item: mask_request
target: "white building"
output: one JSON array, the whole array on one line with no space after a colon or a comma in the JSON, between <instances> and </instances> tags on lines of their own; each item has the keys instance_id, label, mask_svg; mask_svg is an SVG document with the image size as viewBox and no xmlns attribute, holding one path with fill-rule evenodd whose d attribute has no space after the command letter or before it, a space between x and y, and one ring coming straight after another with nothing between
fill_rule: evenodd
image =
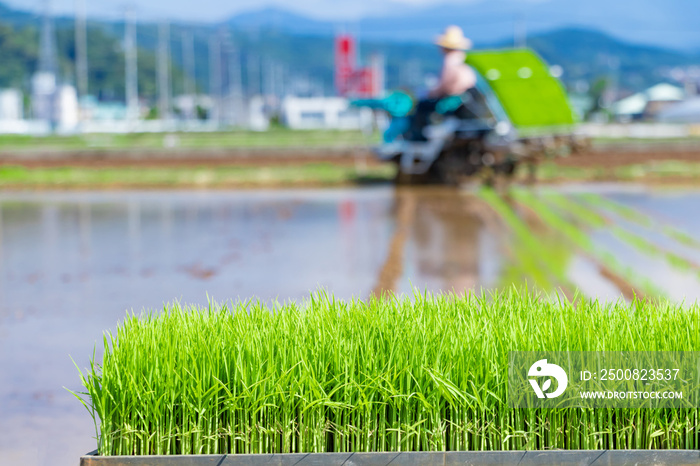
<instances>
[{"instance_id":1,"label":"white building","mask_svg":"<svg viewBox=\"0 0 700 466\"><path fill-rule=\"evenodd\" d=\"M248 128L255 131L264 131L268 129L270 121L265 112L265 103L262 96L253 96L249 101L248 107L249 111L248 118Z\"/></svg>"},{"instance_id":2,"label":"white building","mask_svg":"<svg viewBox=\"0 0 700 466\"><path fill-rule=\"evenodd\" d=\"M37 129L36 125L33 126L23 119L23 97L22 92L16 89L4 89L0 91L0 134L25 134L33 130L34 132L42 134L47 130L40 125Z\"/></svg>"},{"instance_id":3,"label":"white building","mask_svg":"<svg viewBox=\"0 0 700 466\"><path fill-rule=\"evenodd\" d=\"M347 99L339 97L313 97L309 98L287 97L282 101L281 114L283 122L292 129L361 129L372 124L372 111L367 108L361 108L351 107Z\"/></svg>"},{"instance_id":4,"label":"white building","mask_svg":"<svg viewBox=\"0 0 700 466\"><path fill-rule=\"evenodd\" d=\"M680 102L666 108L659 113L658 118L661 122L678 123L700 123L700 97L695 96L682 102Z\"/></svg>"},{"instance_id":5,"label":"white building","mask_svg":"<svg viewBox=\"0 0 700 466\"><path fill-rule=\"evenodd\" d=\"M682 101L685 97L685 93L682 88L665 83L661 83L651 87L648 89L615 102L612 107L612 111L617 118L622 119L654 118L658 114L665 108L676 102Z\"/></svg>"},{"instance_id":6,"label":"white building","mask_svg":"<svg viewBox=\"0 0 700 466\"><path fill-rule=\"evenodd\" d=\"M50 126L54 126L61 131L72 131L77 127L79 120L79 108L76 88L70 85L58 85L55 74L48 72L36 72L32 78L32 115L33 119L47 122Z\"/></svg>"},{"instance_id":7,"label":"white building","mask_svg":"<svg viewBox=\"0 0 700 466\"><path fill-rule=\"evenodd\" d=\"M32 77L32 117L37 120L41 120L51 122L55 114L53 107L54 103L54 97L56 90L56 78L55 74L48 72L37 72Z\"/></svg>"},{"instance_id":8,"label":"white building","mask_svg":"<svg viewBox=\"0 0 700 466\"><path fill-rule=\"evenodd\" d=\"M251 99L241 95L232 94L225 97L221 101L221 107L219 115L221 122L230 126L261 131L267 129L269 125L269 118L267 114L264 98L261 96L253 96Z\"/></svg>"},{"instance_id":9,"label":"white building","mask_svg":"<svg viewBox=\"0 0 700 466\"><path fill-rule=\"evenodd\" d=\"M4 89L0 91L0 121L17 121L23 119L23 97L22 92L16 89Z\"/></svg>"},{"instance_id":10,"label":"white building","mask_svg":"<svg viewBox=\"0 0 700 466\"><path fill-rule=\"evenodd\" d=\"M63 85L58 87L54 96L54 119L59 130L64 131L71 131L75 129L79 122L79 107L77 93L75 87L68 85Z\"/></svg>"}]
</instances>

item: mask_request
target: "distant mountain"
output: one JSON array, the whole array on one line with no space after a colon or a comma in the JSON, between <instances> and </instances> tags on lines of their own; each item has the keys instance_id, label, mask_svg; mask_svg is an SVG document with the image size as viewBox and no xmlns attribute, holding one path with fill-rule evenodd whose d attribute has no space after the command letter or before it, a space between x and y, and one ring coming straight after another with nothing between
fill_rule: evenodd
<instances>
[{"instance_id":1,"label":"distant mountain","mask_svg":"<svg viewBox=\"0 0 700 466\"><path fill-rule=\"evenodd\" d=\"M312 19L299 14L277 8L265 8L262 9L239 14L229 19L225 23L232 28L239 29L253 33L256 31L267 30L271 29L299 35L329 35L334 33L337 29L336 24L332 22Z\"/></svg>"},{"instance_id":2,"label":"distant mountain","mask_svg":"<svg viewBox=\"0 0 700 466\"><path fill-rule=\"evenodd\" d=\"M666 79L668 68L700 63L700 54L685 53L674 50L651 46L632 44L619 40L601 32L577 28L568 28L539 34L528 39L528 45L534 49L550 64L559 64L565 70L564 81L571 84L579 80L591 81L597 77L615 74L621 87L633 91L638 91Z\"/></svg>"},{"instance_id":3,"label":"distant mountain","mask_svg":"<svg viewBox=\"0 0 700 466\"><path fill-rule=\"evenodd\" d=\"M512 33L513 25L503 18L506 14L484 4L469 5L453 8L410 10L404 15L398 14L391 18L371 18L347 25L308 19L296 14L277 9L267 9L235 16L226 23L242 34L253 34L261 38L268 36L292 36L286 40L292 43L314 37L330 37L335 31L347 29L359 36L364 51L378 50L388 56L390 83L400 83L407 64L405 60L417 59L422 70L436 72L439 64L434 57L433 38L444 24L462 24L467 34L474 39L476 48L508 47L513 45ZM548 63L561 65L564 69L564 81L572 86L579 80L592 81L598 77L614 74L619 85L630 92L637 91L666 79L668 68L700 63L700 53L653 45L631 43L599 30L577 26L572 26L551 30L529 31L527 45L535 49ZM548 2L534 3L531 12L540 5L549 5L553 16L563 4L557 0ZM541 18L535 25L540 26L555 22ZM481 17L481 21L463 19L469 14ZM593 12L595 4L602 5L601 0L589 0ZM515 2L494 2L501 6ZM581 21L589 18L582 12ZM617 9L613 4L608 11ZM690 10L700 9L691 5Z\"/></svg>"},{"instance_id":4,"label":"distant mountain","mask_svg":"<svg viewBox=\"0 0 700 466\"><path fill-rule=\"evenodd\" d=\"M228 23L246 28L274 27L281 31L302 35L327 34L339 26L359 32L367 39L408 41L413 42L428 40L450 23L464 27L470 37L477 43L490 42L513 37L515 21L521 21L529 35L569 27L575 27L598 30L626 41L691 51L700 51L700 27L696 24L700 14L700 1L694 0L408 0L356 0L345 2L310 0L287 3L287 11L269 7L284 4L278 0L264 0L233 2L214 0L202 2L152 0L137 8L143 21L149 21L149 14L162 18L167 17L174 23L201 21L203 17L213 18L212 23ZM87 3L92 19L98 19L107 12L122 11L124 0L102 0ZM34 15L40 11L44 2L36 0L1 0L15 5L14 10L32 10ZM52 3L65 16L73 16L73 0L57 0ZM238 13L229 20L216 16L227 11L234 11ZM5 11L0 8L0 16L7 20Z\"/></svg>"},{"instance_id":5,"label":"distant mountain","mask_svg":"<svg viewBox=\"0 0 700 466\"><path fill-rule=\"evenodd\" d=\"M523 28L530 34L568 27L581 27L598 30L627 41L686 50L700 49L700 27L696 24L700 14L700 0L587 0L583 1L561 0L480 0L448 2L421 7L396 3L395 8L387 13L366 16L356 21L329 21L311 20L301 15L274 8L269 8L238 14L227 22L242 27L268 27L295 34L324 34L343 26L360 33L363 38L412 42L429 40L449 24L458 24L477 43L491 42L513 37L516 27Z\"/></svg>"},{"instance_id":6,"label":"distant mountain","mask_svg":"<svg viewBox=\"0 0 700 466\"><path fill-rule=\"evenodd\" d=\"M14 25L25 25L33 21L37 16L35 13L30 13L25 11L19 10L14 9L0 2L0 18L3 22L10 23Z\"/></svg>"},{"instance_id":7,"label":"distant mountain","mask_svg":"<svg viewBox=\"0 0 700 466\"><path fill-rule=\"evenodd\" d=\"M192 32L194 39L196 78L200 91L209 92L209 40L217 36L223 46L222 66L224 90L239 73L245 89L255 91L286 86L296 92L305 92L298 85L306 81L317 92L333 93L333 34L343 28L358 35L362 61L375 52L384 54L386 62L386 79L388 88L421 86L427 74L438 74L441 58L432 42L434 35L448 22L461 23L479 48L512 46L512 38L497 32L502 25L495 11L490 23L480 2L471 10L474 15L481 10L480 23L473 19L471 26L458 20L468 7L438 10L421 20L416 15L420 8L407 6L404 16L397 14L389 24L385 18L370 18L353 25L321 21L279 9L266 9L235 16L225 23L205 25L172 22L170 46L174 63L173 90L180 93L182 86L182 32ZM580 26L530 33L526 42L552 64L561 65L564 70L563 81L572 88L583 82L591 83L601 77L614 75L622 91L635 92L667 79L669 68L700 63L700 54L628 42L599 31ZM0 87L12 85L28 89L29 77L35 68L38 54L38 30L41 19L33 14L10 9L0 4ZM91 92L110 99L123 99L123 22L91 20L88 44ZM137 42L140 48L139 89L143 96L153 98L155 91L155 49L158 41L157 23L139 22ZM65 17L56 19L58 49L63 81L73 80L73 19ZM477 34L480 28L494 27L488 34ZM545 2L554 8L559 0ZM532 3L533 9L542 3Z\"/></svg>"}]
</instances>

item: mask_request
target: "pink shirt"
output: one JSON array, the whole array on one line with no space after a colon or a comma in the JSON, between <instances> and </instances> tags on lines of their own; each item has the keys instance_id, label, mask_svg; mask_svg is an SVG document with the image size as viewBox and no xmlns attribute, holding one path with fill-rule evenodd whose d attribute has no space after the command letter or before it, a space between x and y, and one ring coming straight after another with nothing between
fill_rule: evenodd
<instances>
[{"instance_id":1,"label":"pink shirt","mask_svg":"<svg viewBox=\"0 0 700 466\"><path fill-rule=\"evenodd\" d=\"M452 50L444 54L443 65L439 85L430 92L431 97L439 97L451 95L458 95L465 92L476 84L476 73L465 63L466 53L458 50Z\"/></svg>"}]
</instances>

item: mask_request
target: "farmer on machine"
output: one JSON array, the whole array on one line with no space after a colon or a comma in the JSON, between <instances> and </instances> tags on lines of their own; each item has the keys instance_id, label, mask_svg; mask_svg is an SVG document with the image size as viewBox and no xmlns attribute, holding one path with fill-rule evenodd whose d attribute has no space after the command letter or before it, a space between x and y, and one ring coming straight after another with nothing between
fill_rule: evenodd
<instances>
[{"instance_id":1,"label":"farmer on machine","mask_svg":"<svg viewBox=\"0 0 700 466\"><path fill-rule=\"evenodd\" d=\"M465 63L466 52L471 46L471 41L463 35L462 29L457 26L448 26L443 35L436 38L435 44L439 46L443 55L443 64L439 82L428 94L428 98L418 102L411 126L413 132L418 139L423 139L422 130L428 122L429 116L435 109L437 103L441 98L453 95L460 95L476 85L476 73Z\"/></svg>"}]
</instances>

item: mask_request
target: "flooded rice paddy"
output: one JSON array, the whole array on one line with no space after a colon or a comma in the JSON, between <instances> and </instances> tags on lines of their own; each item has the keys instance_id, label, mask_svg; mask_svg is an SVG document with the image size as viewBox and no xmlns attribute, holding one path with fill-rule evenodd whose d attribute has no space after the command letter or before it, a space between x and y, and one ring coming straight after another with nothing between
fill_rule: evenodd
<instances>
[{"instance_id":1,"label":"flooded rice paddy","mask_svg":"<svg viewBox=\"0 0 700 466\"><path fill-rule=\"evenodd\" d=\"M494 289L515 283L555 290L571 296L578 292L606 300L629 299L634 293L692 302L700 296L700 191L657 190L640 186L585 186L529 190L522 187L500 195L492 192L379 188L316 191L71 193L0 194L0 464L76 465L79 456L95 448L94 431L89 415L64 387L79 391L79 380L71 356L82 368L105 329L112 329L128 310L158 309L171 300L193 303L255 298L271 302L305 298L313 290L326 289L341 298L361 298L391 290L397 292Z\"/></svg>"}]
</instances>

